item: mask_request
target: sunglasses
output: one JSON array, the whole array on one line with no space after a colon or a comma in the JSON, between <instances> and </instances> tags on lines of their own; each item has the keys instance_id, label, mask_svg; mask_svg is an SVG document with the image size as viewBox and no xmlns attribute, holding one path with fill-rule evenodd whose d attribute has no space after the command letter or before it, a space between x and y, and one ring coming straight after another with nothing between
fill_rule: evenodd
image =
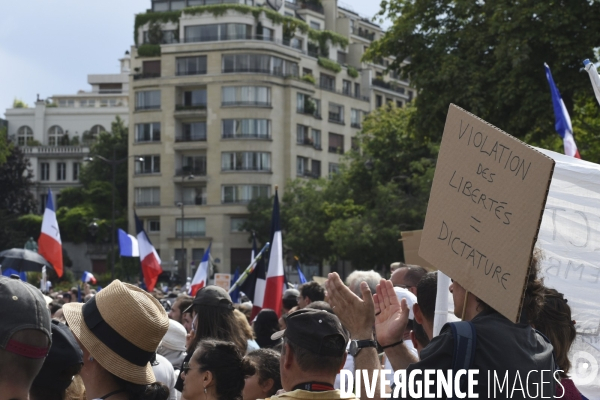
<instances>
[{"instance_id":1,"label":"sunglasses","mask_svg":"<svg viewBox=\"0 0 600 400\"><path fill-rule=\"evenodd\" d=\"M184 362L181 370L182 372L187 374L191 368L189 362Z\"/></svg>"},{"instance_id":2,"label":"sunglasses","mask_svg":"<svg viewBox=\"0 0 600 400\"><path fill-rule=\"evenodd\" d=\"M199 314L196 314L193 319L192 322L191 328L192 332L196 332L196 323L198 315Z\"/></svg>"}]
</instances>

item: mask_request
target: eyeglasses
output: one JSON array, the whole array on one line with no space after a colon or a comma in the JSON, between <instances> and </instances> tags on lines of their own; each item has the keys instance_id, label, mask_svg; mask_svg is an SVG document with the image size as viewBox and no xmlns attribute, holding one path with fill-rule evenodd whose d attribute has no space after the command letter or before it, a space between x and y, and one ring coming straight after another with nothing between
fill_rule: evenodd
<instances>
[{"instance_id":1,"label":"eyeglasses","mask_svg":"<svg viewBox=\"0 0 600 400\"><path fill-rule=\"evenodd\" d=\"M191 366L190 366L189 362L184 362L182 367L181 371L186 374L191 370Z\"/></svg>"}]
</instances>

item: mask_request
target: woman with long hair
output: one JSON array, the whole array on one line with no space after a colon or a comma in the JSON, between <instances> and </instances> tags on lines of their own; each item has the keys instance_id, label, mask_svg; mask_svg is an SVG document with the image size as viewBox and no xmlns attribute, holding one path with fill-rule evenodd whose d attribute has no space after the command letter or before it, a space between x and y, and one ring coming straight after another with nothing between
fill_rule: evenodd
<instances>
[{"instance_id":1,"label":"woman with long hair","mask_svg":"<svg viewBox=\"0 0 600 400\"><path fill-rule=\"evenodd\" d=\"M189 362L184 364L182 375L184 383L182 395L187 400L242 400L242 393L246 377L254 374L255 368L243 355L235 343L211 339L207 339L199 343Z\"/></svg>"},{"instance_id":2,"label":"woman with long hair","mask_svg":"<svg viewBox=\"0 0 600 400\"><path fill-rule=\"evenodd\" d=\"M149 294L140 288L115 280L86 303L70 303L63 306L64 316L83 352L83 366L79 372L85 386L87 399L134 400L166 400L169 395L169 388L156 380L150 363L159 344L169 326L167 314L161 304Z\"/></svg>"}]
</instances>

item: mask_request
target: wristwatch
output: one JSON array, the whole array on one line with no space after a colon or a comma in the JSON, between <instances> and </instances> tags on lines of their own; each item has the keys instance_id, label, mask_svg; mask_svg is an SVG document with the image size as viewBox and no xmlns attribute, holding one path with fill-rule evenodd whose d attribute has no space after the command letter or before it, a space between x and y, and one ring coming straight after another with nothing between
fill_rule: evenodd
<instances>
[{"instance_id":1,"label":"wristwatch","mask_svg":"<svg viewBox=\"0 0 600 400\"><path fill-rule=\"evenodd\" d=\"M356 357L356 356L362 348L369 347L371 347L376 348L377 344L378 343L374 340L352 340L350 344L350 346L348 352L351 356Z\"/></svg>"}]
</instances>

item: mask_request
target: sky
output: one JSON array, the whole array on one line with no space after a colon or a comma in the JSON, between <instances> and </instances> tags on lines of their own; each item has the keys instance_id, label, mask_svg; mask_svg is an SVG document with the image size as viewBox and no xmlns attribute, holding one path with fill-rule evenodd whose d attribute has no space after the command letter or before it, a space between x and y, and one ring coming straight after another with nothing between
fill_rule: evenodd
<instances>
[{"instance_id":1,"label":"sky","mask_svg":"<svg viewBox=\"0 0 600 400\"><path fill-rule=\"evenodd\" d=\"M100 1L78 0L29 0L25 1L3 1L0 17L0 118L4 117L5 109L11 108L15 98L22 100L30 106L34 104L38 93L42 99L59 94L73 94L80 90L90 91L91 87L87 82L87 74L119 73L119 60L133 43L134 14L145 12L151 5L151 0L106 0ZM346 0L337 4L370 18L379 10L378 1Z\"/></svg>"}]
</instances>

